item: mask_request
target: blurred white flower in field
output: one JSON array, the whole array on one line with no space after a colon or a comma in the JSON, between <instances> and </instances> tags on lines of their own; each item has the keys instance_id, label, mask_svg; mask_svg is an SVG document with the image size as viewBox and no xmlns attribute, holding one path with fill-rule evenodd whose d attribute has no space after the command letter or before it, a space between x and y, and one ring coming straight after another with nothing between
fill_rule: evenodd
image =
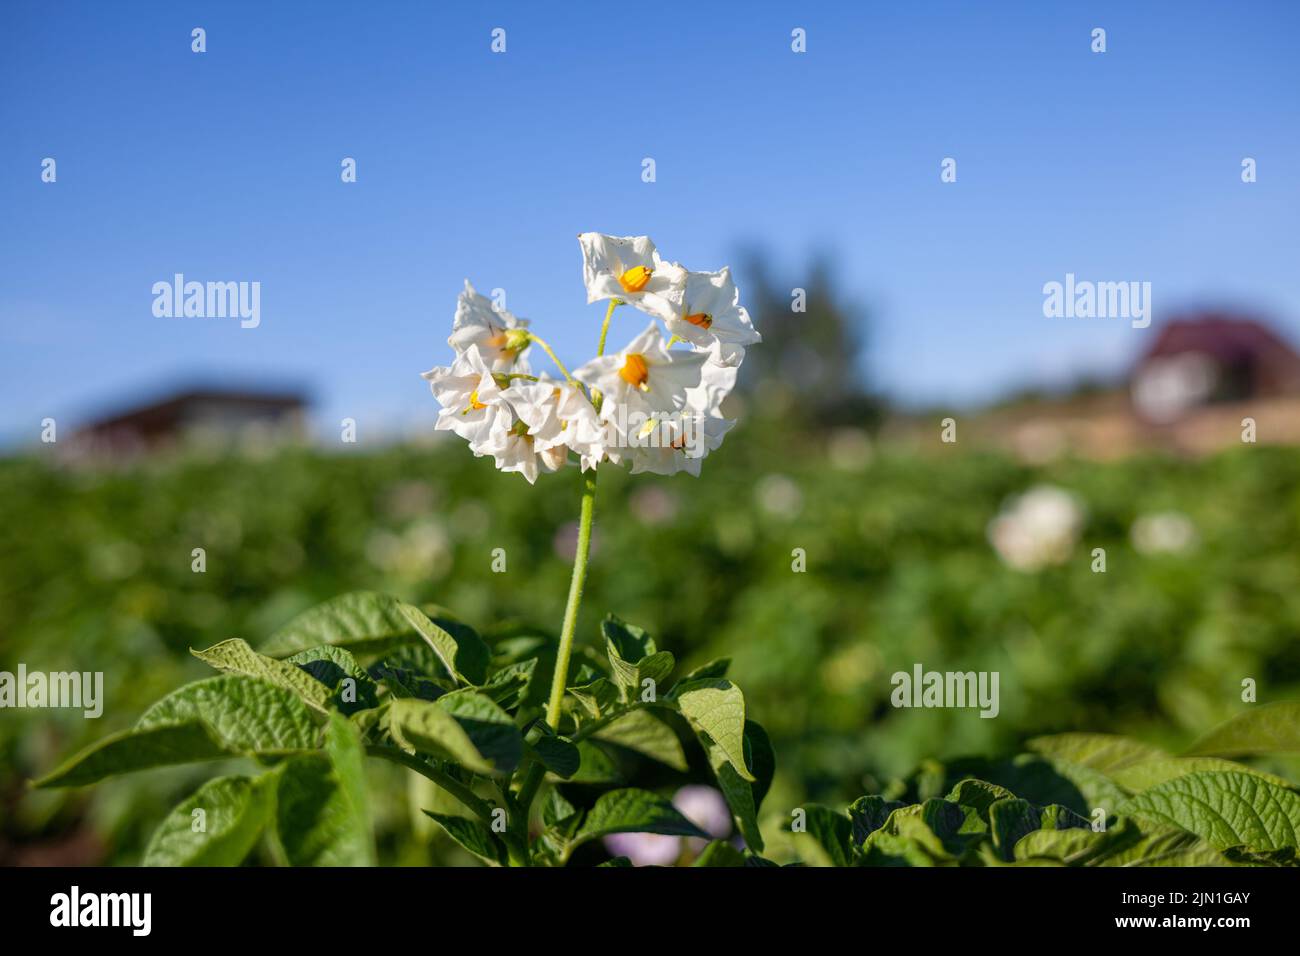
<instances>
[{"instance_id":1,"label":"blurred white flower in field","mask_svg":"<svg viewBox=\"0 0 1300 956\"><path fill-rule=\"evenodd\" d=\"M627 857L634 866L667 866L677 862L685 846L689 846L698 852L707 842L699 838L690 838L644 833L622 833L607 835L602 842L610 855ZM732 820L731 813L721 792L715 788L703 785L687 785L677 790L672 802L680 813L714 839L725 839L732 834Z\"/></svg>"},{"instance_id":2,"label":"blurred white flower in field","mask_svg":"<svg viewBox=\"0 0 1300 956\"><path fill-rule=\"evenodd\" d=\"M380 528L371 532L366 541L365 548L366 558L378 569L405 580L418 580L437 579L446 575L451 566L451 547L446 531L441 523L431 519L414 523L401 534Z\"/></svg>"},{"instance_id":3,"label":"blurred white flower in field","mask_svg":"<svg viewBox=\"0 0 1300 956\"><path fill-rule=\"evenodd\" d=\"M613 856L627 857L634 866L669 866L676 862L682 851L682 838L674 836L648 833L619 833L606 836L603 841L606 850Z\"/></svg>"},{"instance_id":4,"label":"blurred white flower in field","mask_svg":"<svg viewBox=\"0 0 1300 956\"><path fill-rule=\"evenodd\" d=\"M524 352L528 349L527 321L518 319L507 310L497 310L490 300L475 291L467 278L464 289L459 297L451 335L447 341L459 355L476 346L493 371L503 372L528 373L530 369Z\"/></svg>"},{"instance_id":5,"label":"blurred white flower in field","mask_svg":"<svg viewBox=\"0 0 1300 956\"><path fill-rule=\"evenodd\" d=\"M1032 571L1066 562L1074 549L1083 527L1084 513L1081 504L1073 494L1055 486L1043 485L1031 489L1011 501L988 525L988 539L1004 562L1017 570Z\"/></svg>"},{"instance_id":6,"label":"blurred white flower in field","mask_svg":"<svg viewBox=\"0 0 1300 956\"><path fill-rule=\"evenodd\" d=\"M713 352L718 363L727 366L737 366L743 360L746 346L760 342L762 338L753 326L746 309L739 305L739 293L728 267L716 272L686 272L681 310L678 316L668 318L666 324L669 332L699 349Z\"/></svg>"},{"instance_id":7,"label":"blurred white flower in field","mask_svg":"<svg viewBox=\"0 0 1300 956\"><path fill-rule=\"evenodd\" d=\"M612 299L630 303L645 312L666 321L675 318L680 312L686 272L681 266L662 260L653 242L647 236L629 237L615 237L593 232L578 235L583 257L583 271L588 303Z\"/></svg>"},{"instance_id":8,"label":"blurred white flower in field","mask_svg":"<svg viewBox=\"0 0 1300 956\"><path fill-rule=\"evenodd\" d=\"M831 434L828 441L827 452L830 463L834 468L844 471L862 471L869 465L873 456L873 448L870 438L863 429L849 427L836 428Z\"/></svg>"},{"instance_id":9,"label":"blurred white flower in field","mask_svg":"<svg viewBox=\"0 0 1300 956\"><path fill-rule=\"evenodd\" d=\"M1199 538L1194 524L1186 514L1176 511L1166 511L1140 515L1133 523L1130 530L1130 537L1135 550L1146 555L1163 553L1176 554L1186 553L1194 548Z\"/></svg>"},{"instance_id":10,"label":"blurred white flower in field","mask_svg":"<svg viewBox=\"0 0 1300 956\"><path fill-rule=\"evenodd\" d=\"M703 785L685 785L674 794L673 804L686 818L715 839L724 839L731 835L732 828L732 819L731 812L722 793L714 787Z\"/></svg>"},{"instance_id":11,"label":"blurred white flower in field","mask_svg":"<svg viewBox=\"0 0 1300 956\"><path fill-rule=\"evenodd\" d=\"M765 513L774 517L789 519L796 517L803 508L803 495L797 484L786 476L778 474L769 474L762 477L755 486L755 497L758 504Z\"/></svg>"}]
</instances>

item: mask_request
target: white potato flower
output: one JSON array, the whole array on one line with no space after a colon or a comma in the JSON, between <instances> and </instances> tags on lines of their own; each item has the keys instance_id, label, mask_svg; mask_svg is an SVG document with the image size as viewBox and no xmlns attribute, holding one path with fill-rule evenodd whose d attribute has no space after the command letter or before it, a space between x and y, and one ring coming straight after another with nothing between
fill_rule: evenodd
<instances>
[{"instance_id":1,"label":"white potato flower","mask_svg":"<svg viewBox=\"0 0 1300 956\"><path fill-rule=\"evenodd\" d=\"M534 382L517 381L502 393L532 439L534 450L540 455L558 448L574 451L579 457L582 469L594 468L604 456L604 432L590 400L578 389L567 382L558 382L543 376Z\"/></svg>"},{"instance_id":2,"label":"white potato flower","mask_svg":"<svg viewBox=\"0 0 1300 956\"><path fill-rule=\"evenodd\" d=\"M699 476L703 458L721 444L724 436L736 422L730 420L688 413L680 413L676 416L666 416L648 419L644 425L626 439L627 444L622 450L623 457L631 464L630 474L648 473L670 475L683 471L695 477Z\"/></svg>"},{"instance_id":3,"label":"white potato flower","mask_svg":"<svg viewBox=\"0 0 1300 956\"><path fill-rule=\"evenodd\" d=\"M739 305L739 292L731 276L730 267L714 272L686 272L681 307L677 315L666 319L668 332L701 350L713 350L717 361L724 366L738 366L743 359L746 346L760 342L762 337L754 328L746 309Z\"/></svg>"},{"instance_id":4,"label":"white potato flower","mask_svg":"<svg viewBox=\"0 0 1300 956\"><path fill-rule=\"evenodd\" d=\"M648 414L677 412L686 406L690 397L688 391L702 386L709 357L707 353L667 349L659 326L653 321L621 351L592 359L573 373L574 378L601 393L603 397L601 416L606 420L613 418L621 406ZM713 365L709 371L711 382L725 380L725 370Z\"/></svg>"},{"instance_id":5,"label":"white potato flower","mask_svg":"<svg viewBox=\"0 0 1300 956\"><path fill-rule=\"evenodd\" d=\"M588 301L628 302L665 323L671 340L654 320L621 352L595 357L570 375L549 344L527 330L528 323L495 306L466 280L448 342L457 353L453 364L422 373L442 407L435 429L453 431L468 441L475 455L492 455L499 470L519 472L532 484L541 472L561 469L572 451L585 472L604 462L630 464L632 473L699 474L701 459L718 447L735 422L722 417L721 406L734 387L746 347L761 340L743 307L729 269L696 273L662 259L648 237L616 237L590 232L580 235ZM535 343L565 373L565 381L532 375L525 353Z\"/></svg>"},{"instance_id":6,"label":"white potato flower","mask_svg":"<svg viewBox=\"0 0 1300 956\"><path fill-rule=\"evenodd\" d=\"M593 232L579 234L583 258L584 279L589 303L612 299L627 302L665 321L679 315L686 274L682 266L662 260L653 242L647 237L615 237Z\"/></svg>"},{"instance_id":7,"label":"white potato flower","mask_svg":"<svg viewBox=\"0 0 1300 956\"><path fill-rule=\"evenodd\" d=\"M459 354L476 345L492 369L499 372L528 373L530 369L524 353L528 347L527 321L517 318L509 311L496 309L491 301L476 291L466 278L464 290L460 293L452 331L447 343Z\"/></svg>"},{"instance_id":8,"label":"white potato flower","mask_svg":"<svg viewBox=\"0 0 1300 956\"><path fill-rule=\"evenodd\" d=\"M524 421L518 417L502 416L493 421L486 451L494 457L497 469L503 472L519 472L531 484L535 482L541 470L553 472L559 470L567 461L568 447L561 443L552 444L532 434Z\"/></svg>"},{"instance_id":9,"label":"white potato flower","mask_svg":"<svg viewBox=\"0 0 1300 956\"><path fill-rule=\"evenodd\" d=\"M492 426L500 418L511 419L510 411L502 397L500 385L477 346L472 345L459 355L451 367L436 367L421 374L430 384L431 391L442 407L434 429L452 431L469 442L472 451L477 455L485 454Z\"/></svg>"},{"instance_id":10,"label":"white potato flower","mask_svg":"<svg viewBox=\"0 0 1300 956\"><path fill-rule=\"evenodd\" d=\"M1005 563L1018 570L1033 572L1047 566L1063 564L1068 560L1076 545L1084 523L1084 511L1077 498L1066 490L1048 485L1040 485L1022 494L1008 505L988 526L989 540Z\"/></svg>"}]
</instances>

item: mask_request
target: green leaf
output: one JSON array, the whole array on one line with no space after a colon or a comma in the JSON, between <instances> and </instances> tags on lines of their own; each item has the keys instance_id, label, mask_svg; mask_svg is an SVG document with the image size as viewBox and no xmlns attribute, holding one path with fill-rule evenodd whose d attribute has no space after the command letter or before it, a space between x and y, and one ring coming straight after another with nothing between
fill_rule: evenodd
<instances>
[{"instance_id":1,"label":"green leaf","mask_svg":"<svg viewBox=\"0 0 1300 956\"><path fill-rule=\"evenodd\" d=\"M478 685L486 681L487 668L491 655L490 649L473 630L462 625L450 631L431 620L419 608L406 604L398 604L399 612L420 637L435 653L454 679L463 684Z\"/></svg>"},{"instance_id":2,"label":"green leaf","mask_svg":"<svg viewBox=\"0 0 1300 956\"><path fill-rule=\"evenodd\" d=\"M284 659L283 663L295 665L329 688L332 693L331 703L343 713L350 715L360 711L378 706L379 701L376 685L364 669L359 666L351 654L344 649L327 645L321 645L300 652Z\"/></svg>"},{"instance_id":3,"label":"green leaf","mask_svg":"<svg viewBox=\"0 0 1300 956\"><path fill-rule=\"evenodd\" d=\"M593 733L594 738L632 750L665 764L673 769L684 772L689 768L686 757L676 732L653 713L644 709L634 709Z\"/></svg>"},{"instance_id":4,"label":"green leaf","mask_svg":"<svg viewBox=\"0 0 1300 956\"><path fill-rule=\"evenodd\" d=\"M512 717L488 697L472 689L463 689L441 696L434 704L452 714L461 725L480 754L494 765L498 773L509 773L513 771L521 759L523 750L523 738Z\"/></svg>"},{"instance_id":5,"label":"green leaf","mask_svg":"<svg viewBox=\"0 0 1300 956\"><path fill-rule=\"evenodd\" d=\"M328 712L332 695L331 689L304 670L292 664L259 654L242 639L234 638L219 643L201 651L191 649L191 654L208 665L226 672L262 679L293 692L311 707L323 713Z\"/></svg>"},{"instance_id":6,"label":"green leaf","mask_svg":"<svg viewBox=\"0 0 1300 956\"><path fill-rule=\"evenodd\" d=\"M238 866L252 850L273 814L275 774L271 773L254 779L240 776L221 777L206 782L193 794L176 806L155 831L144 854L142 866Z\"/></svg>"},{"instance_id":7,"label":"green leaf","mask_svg":"<svg viewBox=\"0 0 1300 956\"><path fill-rule=\"evenodd\" d=\"M579 769L581 761L580 753L576 745L566 738L550 734L544 734L530 745L537 757L548 771L564 779L570 778Z\"/></svg>"},{"instance_id":8,"label":"green leaf","mask_svg":"<svg viewBox=\"0 0 1300 956\"><path fill-rule=\"evenodd\" d=\"M346 820L354 832L345 836L347 844L358 848L358 865L375 865L376 859L372 824L364 770L365 751L358 728L342 715L336 713L330 715L324 734L324 749L330 761L340 793L339 805L346 813Z\"/></svg>"},{"instance_id":9,"label":"green leaf","mask_svg":"<svg viewBox=\"0 0 1300 956\"><path fill-rule=\"evenodd\" d=\"M675 659L670 652L658 652L653 641L644 630L624 623L610 615L602 624L608 658L615 684L620 688L624 700L633 699L642 692L645 680L652 681L656 688L668 677L675 665Z\"/></svg>"},{"instance_id":10,"label":"green leaf","mask_svg":"<svg viewBox=\"0 0 1300 956\"><path fill-rule=\"evenodd\" d=\"M495 770L494 765L480 753L466 730L452 713L432 702L411 698L403 698L390 701L388 712L388 727L393 740L404 749L416 751L456 763L475 773L490 774Z\"/></svg>"},{"instance_id":11,"label":"green leaf","mask_svg":"<svg viewBox=\"0 0 1300 956\"><path fill-rule=\"evenodd\" d=\"M132 729L112 734L72 757L52 773L34 783L37 787L78 786L93 783L109 776L167 765L243 756L280 757L316 749L317 728L306 705L294 693L261 680L235 676L222 676L199 681L180 688L151 706Z\"/></svg>"},{"instance_id":12,"label":"green leaf","mask_svg":"<svg viewBox=\"0 0 1300 956\"><path fill-rule=\"evenodd\" d=\"M1054 758L1093 769L1107 775L1135 763L1167 756L1164 751L1130 738L1109 734L1083 733L1065 733L1031 739L1026 745L1029 750L1049 758Z\"/></svg>"},{"instance_id":13,"label":"green leaf","mask_svg":"<svg viewBox=\"0 0 1300 956\"><path fill-rule=\"evenodd\" d=\"M737 686L725 679L705 679L686 686L674 698L676 706L702 740L707 752L711 746L716 746L742 780L753 783L756 779L747 766L744 754L745 705L743 694Z\"/></svg>"},{"instance_id":14,"label":"green leaf","mask_svg":"<svg viewBox=\"0 0 1300 956\"><path fill-rule=\"evenodd\" d=\"M481 822L463 817L442 814L424 810L423 812L437 822L457 844L470 853L490 865L500 866L507 862L507 851L505 845Z\"/></svg>"},{"instance_id":15,"label":"green leaf","mask_svg":"<svg viewBox=\"0 0 1300 956\"><path fill-rule=\"evenodd\" d=\"M667 696L675 696L677 689L696 680L715 679L725 677L731 663L731 658L725 657L710 661L690 671L679 679Z\"/></svg>"},{"instance_id":16,"label":"green leaf","mask_svg":"<svg viewBox=\"0 0 1300 956\"><path fill-rule=\"evenodd\" d=\"M758 808L770 784L775 768L770 742L761 726L751 721L745 721L743 748L746 762L755 778L752 783L741 778L722 749L712 741L706 741L706 753L721 791L748 847L755 852L762 852L764 845L758 822Z\"/></svg>"},{"instance_id":17,"label":"green leaf","mask_svg":"<svg viewBox=\"0 0 1300 956\"><path fill-rule=\"evenodd\" d=\"M753 784L753 793L755 809L759 809L769 790L775 776L776 766L775 752L766 730L755 721L747 719L744 726L744 736L747 764L756 779Z\"/></svg>"},{"instance_id":18,"label":"green leaf","mask_svg":"<svg viewBox=\"0 0 1300 956\"><path fill-rule=\"evenodd\" d=\"M1015 798L1015 794L1003 787L975 778L967 778L958 782L945 799L958 805L976 810L984 821L988 822L988 810L996 801Z\"/></svg>"},{"instance_id":19,"label":"green leaf","mask_svg":"<svg viewBox=\"0 0 1300 956\"><path fill-rule=\"evenodd\" d=\"M1139 792L1186 774L1198 772L1238 772L1254 775L1276 786L1295 790L1295 785L1281 777L1232 761L1215 757L1167 757L1132 764L1113 774L1115 782L1131 792Z\"/></svg>"},{"instance_id":20,"label":"green leaf","mask_svg":"<svg viewBox=\"0 0 1300 956\"><path fill-rule=\"evenodd\" d=\"M1073 828L1089 828L1088 821L1066 808L1056 805L1038 807L1025 800L1017 798L1006 798L995 801L988 808L988 823L994 847L1003 861L1014 860L1014 849L1018 841L1028 833L1042 829L1058 830Z\"/></svg>"},{"instance_id":21,"label":"green leaf","mask_svg":"<svg viewBox=\"0 0 1300 956\"><path fill-rule=\"evenodd\" d=\"M611 784L623 782L624 777L613 759L603 748L591 740L582 740L577 744L581 761L578 771L569 778L569 782L585 784Z\"/></svg>"},{"instance_id":22,"label":"green leaf","mask_svg":"<svg viewBox=\"0 0 1300 956\"><path fill-rule=\"evenodd\" d=\"M986 840L984 824L975 810L938 798L929 798L921 804L896 808L882 827L869 834L861 849L860 863L875 866L916 866L923 867L953 865Z\"/></svg>"},{"instance_id":23,"label":"green leaf","mask_svg":"<svg viewBox=\"0 0 1300 956\"><path fill-rule=\"evenodd\" d=\"M276 797L276 835L287 861L293 866L373 866L375 862L374 840L364 787L361 744L355 728L342 715L332 715L326 734L326 754L300 757L288 762L281 768Z\"/></svg>"},{"instance_id":24,"label":"green leaf","mask_svg":"<svg viewBox=\"0 0 1300 956\"><path fill-rule=\"evenodd\" d=\"M1252 774L1233 772L1197 772L1169 780L1135 796L1119 809L1120 814L1136 816L1180 828L1197 835L1219 850L1241 844L1261 851L1297 845L1297 834L1300 830L1300 795L1272 784Z\"/></svg>"},{"instance_id":25,"label":"green leaf","mask_svg":"<svg viewBox=\"0 0 1300 956\"><path fill-rule=\"evenodd\" d=\"M812 839L829 865L843 867L852 865L852 824L849 817L825 806L813 804L803 808L802 830L794 828L801 822L796 818L785 828L795 833L804 833Z\"/></svg>"},{"instance_id":26,"label":"green leaf","mask_svg":"<svg viewBox=\"0 0 1300 956\"><path fill-rule=\"evenodd\" d=\"M567 687L567 691L591 718L599 718L616 710L621 705L621 696L618 688L612 681L602 677L583 685ZM575 718L581 715L575 714Z\"/></svg>"},{"instance_id":27,"label":"green leaf","mask_svg":"<svg viewBox=\"0 0 1300 956\"><path fill-rule=\"evenodd\" d=\"M1222 866L1228 863L1220 854L1194 834L1174 828L1159 827L1152 833L1144 833L1132 819L1125 818L1105 831L1096 832L1089 829L1039 830L1028 833L1015 845L1014 854L1016 861L1050 858L1071 866L1101 866L1146 867L1169 866Z\"/></svg>"},{"instance_id":28,"label":"green leaf","mask_svg":"<svg viewBox=\"0 0 1300 956\"><path fill-rule=\"evenodd\" d=\"M1284 701L1260 705L1252 705L1251 709L1228 720L1202 737L1185 752L1184 756L1210 756L1229 757L1259 754L1277 754L1300 753L1300 701Z\"/></svg>"},{"instance_id":29,"label":"green leaf","mask_svg":"<svg viewBox=\"0 0 1300 956\"><path fill-rule=\"evenodd\" d=\"M852 840L854 845L860 847L869 835L883 827L893 811L904 806L902 802L894 800L888 800L879 795L869 795L858 798L847 808L852 827Z\"/></svg>"},{"instance_id":30,"label":"green leaf","mask_svg":"<svg viewBox=\"0 0 1300 956\"><path fill-rule=\"evenodd\" d=\"M708 835L687 819L666 799L648 791L630 788L610 791L600 796L588 813L572 840L569 849L609 834L625 832L642 832L695 837L707 839Z\"/></svg>"},{"instance_id":31,"label":"green leaf","mask_svg":"<svg viewBox=\"0 0 1300 956\"><path fill-rule=\"evenodd\" d=\"M378 655L421 637L401 610L402 602L391 597L373 592L359 591L341 595L303 612L269 638L262 649L263 653L276 657L284 657L314 646L323 644L345 648L355 654Z\"/></svg>"},{"instance_id":32,"label":"green leaf","mask_svg":"<svg viewBox=\"0 0 1300 956\"><path fill-rule=\"evenodd\" d=\"M726 841L717 840L708 844L691 865L697 867L742 867L746 865L747 858L743 852Z\"/></svg>"}]
</instances>

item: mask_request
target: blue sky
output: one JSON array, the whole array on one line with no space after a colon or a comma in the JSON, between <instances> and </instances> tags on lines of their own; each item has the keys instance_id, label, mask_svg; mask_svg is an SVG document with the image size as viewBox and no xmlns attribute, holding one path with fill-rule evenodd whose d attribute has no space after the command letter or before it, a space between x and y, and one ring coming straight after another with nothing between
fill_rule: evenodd
<instances>
[{"instance_id":1,"label":"blue sky","mask_svg":"<svg viewBox=\"0 0 1300 956\"><path fill-rule=\"evenodd\" d=\"M1300 341L1300 108L1299 3L772 3L718 4L116 3L52 4L8 0L0 19L0 437L30 441L47 414L71 421L120 399L193 376L300 382L313 388L321 420L356 417L365 435L432 422L436 409L417 373L450 357L445 341L462 279L507 292L507 302L576 365L591 354L602 310L584 303L576 233L650 234L666 256L702 270L733 262L743 246L763 245L794 277L816 248L832 252L847 293L873 307L871 378L903 401L975 401L1019 383L1124 363L1172 310L1208 303L1259 311ZM1121 320L1044 319L1042 285L1070 273L1103 281L1152 281L1156 326L1143 332ZM150 287L179 271L194 280L260 281L262 322L255 330L231 320L154 317ZM357 159L358 183L340 182L342 157ZM939 182L942 158L958 160L958 182ZM1239 181L1244 156L1258 160L1258 183ZM207 29L207 53L190 52L192 27ZM807 29L807 54L790 52L792 28ZM1090 52L1090 30L1107 29L1107 53ZM56 158L58 182L41 183L42 158ZM506 29L506 54L489 51L492 28ZM641 182L642 158L656 159L657 182ZM612 340L630 339L639 322L624 317Z\"/></svg>"}]
</instances>

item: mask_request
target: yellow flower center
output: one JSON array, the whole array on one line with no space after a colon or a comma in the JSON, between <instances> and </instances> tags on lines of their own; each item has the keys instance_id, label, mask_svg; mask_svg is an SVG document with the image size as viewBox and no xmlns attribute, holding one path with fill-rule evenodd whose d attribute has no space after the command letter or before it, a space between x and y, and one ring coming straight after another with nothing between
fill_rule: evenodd
<instances>
[{"instance_id":1,"label":"yellow flower center","mask_svg":"<svg viewBox=\"0 0 1300 956\"><path fill-rule=\"evenodd\" d=\"M466 411L471 410L481 410L486 408L487 406L479 401L478 394L478 390L471 391L469 398L470 403Z\"/></svg>"},{"instance_id":2,"label":"yellow flower center","mask_svg":"<svg viewBox=\"0 0 1300 956\"><path fill-rule=\"evenodd\" d=\"M710 328L714 318L708 313L695 313L682 316L686 322L706 330Z\"/></svg>"},{"instance_id":3,"label":"yellow flower center","mask_svg":"<svg viewBox=\"0 0 1300 956\"><path fill-rule=\"evenodd\" d=\"M631 293L640 291L646 286L653 274L653 270L643 266L637 266L623 272L619 279L620 284L625 291Z\"/></svg>"},{"instance_id":4,"label":"yellow flower center","mask_svg":"<svg viewBox=\"0 0 1300 956\"><path fill-rule=\"evenodd\" d=\"M643 389L647 386L648 376L648 369L646 361L642 355L635 353L625 355L624 365L619 369L619 376L630 385L637 388Z\"/></svg>"}]
</instances>

